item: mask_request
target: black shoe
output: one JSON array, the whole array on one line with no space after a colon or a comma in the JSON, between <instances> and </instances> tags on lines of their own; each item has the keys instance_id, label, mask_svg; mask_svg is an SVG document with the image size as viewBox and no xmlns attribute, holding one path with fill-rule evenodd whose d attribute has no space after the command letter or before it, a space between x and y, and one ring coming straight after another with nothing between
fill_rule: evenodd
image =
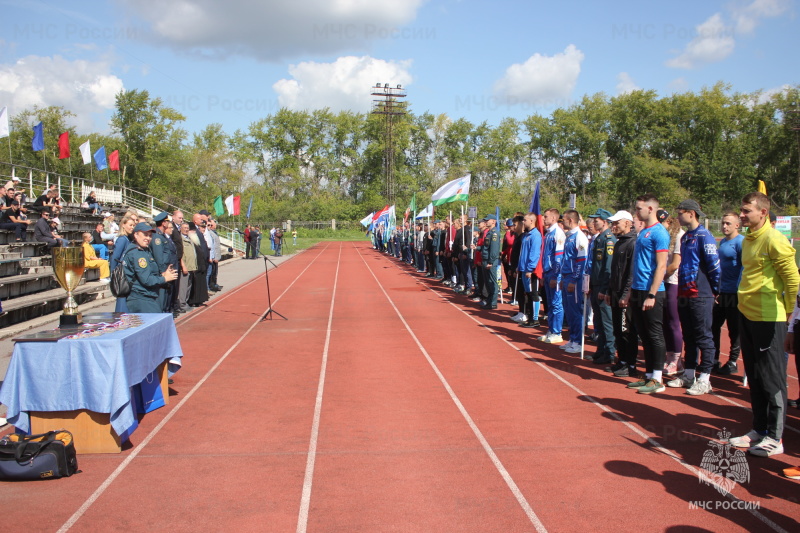
<instances>
[{"instance_id":1,"label":"black shoe","mask_svg":"<svg viewBox=\"0 0 800 533\"><path fill-rule=\"evenodd\" d=\"M612 373L616 377L636 377L638 374L636 370L630 367L626 363L625 365Z\"/></svg>"},{"instance_id":2,"label":"black shoe","mask_svg":"<svg viewBox=\"0 0 800 533\"><path fill-rule=\"evenodd\" d=\"M598 365L606 365L611 364L613 360L611 358L607 357L600 357L602 358L597 358L593 359L592 363Z\"/></svg>"},{"instance_id":3,"label":"black shoe","mask_svg":"<svg viewBox=\"0 0 800 533\"><path fill-rule=\"evenodd\" d=\"M617 362L610 366L605 368L605 371L614 373L624 367L627 367L627 365L621 361L617 361Z\"/></svg>"},{"instance_id":4,"label":"black shoe","mask_svg":"<svg viewBox=\"0 0 800 533\"><path fill-rule=\"evenodd\" d=\"M481 305L481 308L484 309L490 310L497 309L497 305L493 305L488 304L484 305Z\"/></svg>"},{"instance_id":5,"label":"black shoe","mask_svg":"<svg viewBox=\"0 0 800 533\"><path fill-rule=\"evenodd\" d=\"M737 363L732 361L728 361L724 366L720 367L717 373L720 375L729 375L738 373Z\"/></svg>"},{"instance_id":6,"label":"black shoe","mask_svg":"<svg viewBox=\"0 0 800 533\"><path fill-rule=\"evenodd\" d=\"M538 321L527 321L519 324L520 327L527 328L534 328L539 326L539 325Z\"/></svg>"},{"instance_id":7,"label":"black shoe","mask_svg":"<svg viewBox=\"0 0 800 533\"><path fill-rule=\"evenodd\" d=\"M791 407L800 408L800 398L796 399L798 400L788 400L788 406Z\"/></svg>"}]
</instances>

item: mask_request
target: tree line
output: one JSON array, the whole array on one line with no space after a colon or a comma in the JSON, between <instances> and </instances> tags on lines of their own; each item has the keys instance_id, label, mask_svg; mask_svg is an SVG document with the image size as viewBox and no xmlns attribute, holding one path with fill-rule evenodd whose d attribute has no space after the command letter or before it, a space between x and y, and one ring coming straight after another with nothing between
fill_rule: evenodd
<instances>
[{"instance_id":1,"label":"tree line","mask_svg":"<svg viewBox=\"0 0 800 533\"><path fill-rule=\"evenodd\" d=\"M393 117L392 131L397 209L403 211L414 193L420 210L440 185L468 173L473 176L470 203L489 213L498 204L506 211L525 210L537 180L542 184L543 206L566 206L571 193L576 194L579 210L630 208L635 195L653 193L669 206L690 197L699 201L708 215L717 216L727 209L736 208L741 197L763 180L779 214L797 214L800 201L800 109L800 86L772 94L734 92L722 82L711 88L659 97L655 91L640 90L613 97L598 93L546 115L533 114L524 119L506 118L494 126L427 112ZM191 135L181 126L186 117L143 90L128 90L117 94L110 135L78 133L69 123L74 114L61 107L36 108L19 113L11 119L11 150L14 163L42 169L44 156L48 171L69 174L68 160L59 160L56 140L61 132L71 131L73 175L89 178L90 169L82 164L77 146L90 138L93 151L105 144L107 153L119 149L122 172L110 178L174 204L195 208L208 207L215 195L241 194L243 210L252 196L254 217L263 220L356 220L385 204L383 168L386 116L331 110L295 111L284 109L252 122L247 129L228 133L216 122ZM31 152L32 125L44 122L46 154Z\"/></svg>"}]
</instances>

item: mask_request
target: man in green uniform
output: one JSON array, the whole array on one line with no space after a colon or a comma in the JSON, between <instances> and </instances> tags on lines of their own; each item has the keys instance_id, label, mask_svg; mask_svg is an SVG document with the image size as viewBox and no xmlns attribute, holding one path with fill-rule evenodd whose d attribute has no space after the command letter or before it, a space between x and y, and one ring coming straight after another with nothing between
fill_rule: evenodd
<instances>
[{"instance_id":1,"label":"man in green uniform","mask_svg":"<svg viewBox=\"0 0 800 533\"><path fill-rule=\"evenodd\" d=\"M483 219L486 223L488 229L481 252L482 264L488 296L485 302L481 307L485 309L496 309L499 292L499 288L497 278L497 272L500 250L500 242L499 233L497 229L497 218L495 214L490 214Z\"/></svg>"},{"instance_id":2,"label":"man in green uniform","mask_svg":"<svg viewBox=\"0 0 800 533\"><path fill-rule=\"evenodd\" d=\"M126 298L128 310L133 313L162 313L162 308L159 301L159 290L161 286L176 279L178 273L170 266L164 272L160 271L149 248L154 229L144 222L140 222L134 228L132 236L133 242L130 251L126 251L123 261L125 274L131 284L131 292Z\"/></svg>"},{"instance_id":3,"label":"man in green uniform","mask_svg":"<svg viewBox=\"0 0 800 533\"><path fill-rule=\"evenodd\" d=\"M591 303L594 314L593 320L595 332L597 332L597 350L594 359L594 364L608 364L613 362L616 353L611 310L611 306L606 303L605 296L610 290L611 266L614 248L617 238L610 232L608 220L612 215L608 210L598 209L595 214L589 215L590 223L594 225L596 235L591 246L591 260L590 281Z\"/></svg>"},{"instance_id":4,"label":"man in green uniform","mask_svg":"<svg viewBox=\"0 0 800 533\"><path fill-rule=\"evenodd\" d=\"M154 219L156 224L156 228L150 243L150 249L159 271L162 272L166 271L169 267L176 268L177 256L175 246L171 238L165 231L166 227L171 225L166 212L160 212ZM172 290L172 284L166 282L159 290L158 302L162 312L171 312Z\"/></svg>"}]
</instances>

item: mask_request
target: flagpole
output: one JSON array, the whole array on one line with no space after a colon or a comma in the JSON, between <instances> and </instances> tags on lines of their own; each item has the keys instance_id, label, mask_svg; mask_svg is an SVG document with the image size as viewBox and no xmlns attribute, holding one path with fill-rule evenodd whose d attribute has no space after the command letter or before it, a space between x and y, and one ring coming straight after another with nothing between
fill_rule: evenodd
<instances>
[{"instance_id":1,"label":"flagpole","mask_svg":"<svg viewBox=\"0 0 800 533\"><path fill-rule=\"evenodd\" d=\"M7 137L8 141L9 157L9 162L13 165L12 151L10 139L10 133L9 131L9 136Z\"/></svg>"}]
</instances>

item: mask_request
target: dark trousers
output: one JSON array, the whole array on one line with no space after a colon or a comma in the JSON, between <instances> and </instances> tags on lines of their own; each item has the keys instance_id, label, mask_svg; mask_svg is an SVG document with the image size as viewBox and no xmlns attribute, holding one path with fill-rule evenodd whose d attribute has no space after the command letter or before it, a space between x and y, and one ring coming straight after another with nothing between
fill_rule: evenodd
<instances>
[{"instance_id":1,"label":"dark trousers","mask_svg":"<svg viewBox=\"0 0 800 533\"><path fill-rule=\"evenodd\" d=\"M21 223L7 222L5 223L0 223L0 229L11 230L15 232L16 239L23 241L27 240L26 239L27 224Z\"/></svg>"},{"instance_id":2,"label":"dark trousers","mask_svg":"<svg viewBox=\"0 0 800 533\"><path fill-rule=\"evenodd\" d=\"M591 304L594 314L593 320L594 330L598 335L597 342L597 351L594 359L613 359L616 351L615 342L614 329L611 306L606 303L604 298L602 301L597 298L597 291L592 290L591 295Z\"/></svg>"},{"instance_id":3,"label":"dark trousers","mask_svg":"<svg viewBox=\"0 0 800 533\"><path fill-rule=\"evenodd\" d=\"M642 306L647 296L647 291L633 290L629 303L632 309L633 322L642 341L647 373L651 373L655 370L663 370L665 360L666 350L662 326L665 292L661 291L656 294L654 307L647 311L643 311Z\"/></svg>"},{"instance_id":4,"label":"dark trousers","mask_svg":"<svg viewBox=\"0 0 800 533\"><path fill-rule=\"evenodd\" d=\"M472 260L468 254L462 254L458 257L460 257L459 262L464 282L463 282L465 289L472 289L474 286L472 272Z\"/></svg>"},{"instance_id":5,"label":"dark trousers","mask_svg":"<svg viewBox=\"0 0 800 533\"><path fill-rule=\"evenodd\" d=\"M718 302L713 306L712 321L712 335L715 348L715 361L718 361L720 356L721 336L721 329L723 324L727 321L728 334L730 342L729 361L737 362L740 354L740 318L741 314L738 308L738 297L736 293L719 293Z\"/></svg>"},{"instance_id":6,"label":"dark trousers","mask_svg":"<svg viewBox=\"0 0 800 533\"><path fill-rule=\"evenodd\" d=\"M636 367L638 349L638 335L632 317L632 309L630 305L624 308L618 306L619 296L612 294L612 304L611 308L613 328L616 347L619 360L625 363L630 367Z\"/></svg>"},{"instance_id":7,"label":"dark trousers","mask_svg":"<svg viewBox=\"0 0 800 533\"><path fill-rule=\"evenodd\" d=\"M748 378L751 403L753 414L753 429L774 439L780 440L784 431L787 403L787 361L783 351L787 325L783 322L771 322L751 321L742 315L740 331L741 349L746 374Z\"/></svg>"},{"instance_id":8,"label":"dark trousers","mask_svg":"<svg viewBox=\"0 0 800 533\"><path fill-rule=\"evenodd\" d=\"M476 272L476 288L477 296L484 300L487 298L488 293L486 287L486 269L481 265L476 265L475 274Z\"/></svg>"},{"instance_id":9,"label":"dark trousers","mask_svg":"<svg viewBox=\"0 0 800 533\"><path fill-rule=\"evenodd\" d=\"M678 297L678 312L683 335L685 351L685 369L695 369L700 373L709 374L713 365L715 348L711 333L712 314L714 298L706 297L690 298Z\"/></svg>"},{"instance_id":10,"label":"dark trousers","mask_svg":"<svg viewBox=\"0 0 800 533\"><path fill-rule=\"evenodd\" d=\"M245 258L248 259L251 257L253 250L252 242L246 241L246 247Z\"/></svg>"}]
</instances>

